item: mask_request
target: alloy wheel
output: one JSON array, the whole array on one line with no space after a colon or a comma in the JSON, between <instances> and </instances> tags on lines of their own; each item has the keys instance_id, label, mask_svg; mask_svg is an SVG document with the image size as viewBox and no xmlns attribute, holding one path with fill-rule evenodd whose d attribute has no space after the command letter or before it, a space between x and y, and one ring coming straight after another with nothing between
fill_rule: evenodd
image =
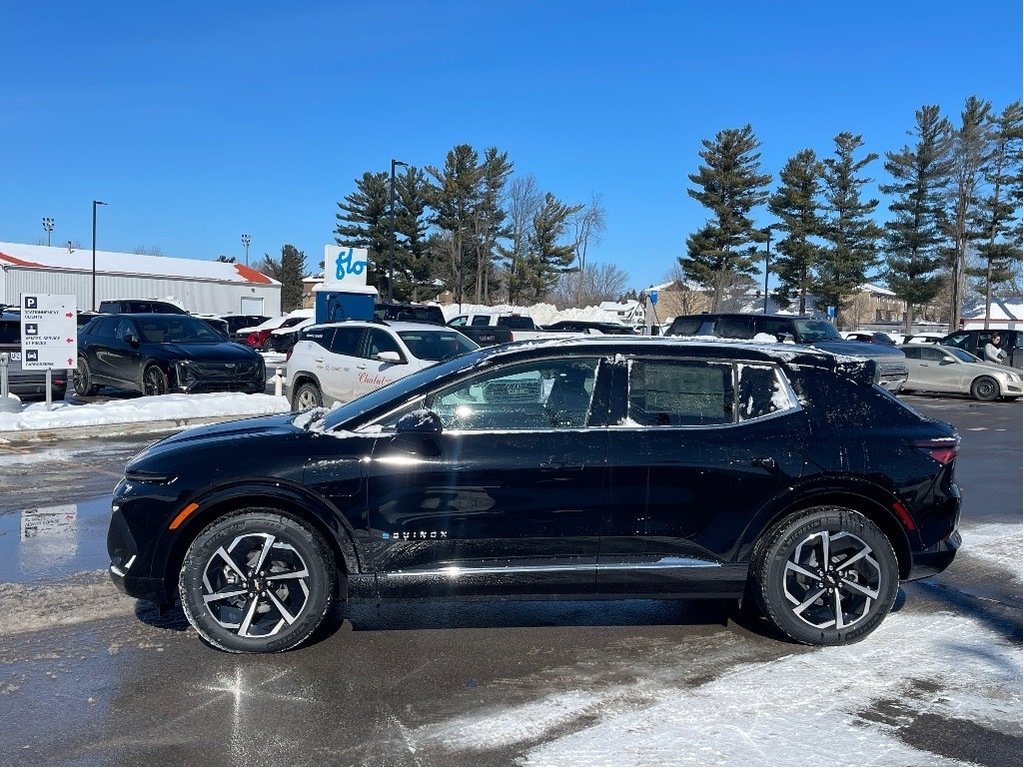
<instances>
[{"instance_id":1,"label":"alloy wheel","mask_svg":"<svg viewBox=\"0 0 1024 768\"><path fill-rule=\"evenodd\" d=\"M243 638L270 638L296 622L310 598L309 569L298 551L289 543L268 532L252 532L237 536L226 546L220 546L208 560L202 573L203 601L212 618L222 627Z\"/></svg>"},{"instance_id":2,"label":"alloy wheel","mask_svg":"<svg viewBox=\"0 0 1024 768\"><path fill-rule=\"evenodd\" d=\"M873 551L860 537L846 531L833 532L825 530L809 535L795 547L786 563L783 575L783 591L792 612L800 620L817 629L844 630L853 626L869 615L873 604L879 597L881 581L881 569Z\"/></svg>"}]
</instances>

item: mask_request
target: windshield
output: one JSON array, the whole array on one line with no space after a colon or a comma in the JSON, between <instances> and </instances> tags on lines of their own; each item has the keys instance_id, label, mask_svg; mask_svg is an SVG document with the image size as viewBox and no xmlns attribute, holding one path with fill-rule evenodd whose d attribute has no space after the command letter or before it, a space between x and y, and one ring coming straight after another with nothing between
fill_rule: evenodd
<instances>
[{"instance_id":1,"label":"windshield","mask_svg":"<svg viewBox=\"0 0 1024 768\"><path fill-rule=\"evenodd\" d=\"M353 400L332 409L323 416L324 428L331 429L347 423L361 416L402 397L403 393L410 393L454 371L469 367L487 354L487 349L478 349L464 355L433 365L409 375Z\"/></svg>"},{"instance_id":2,"label":"windshield","mask_svg":"<svg viewBox=\"0 0 1024 768\"><path fill-rule=\"evenodd\" d=\"M143 341L152 343L211 342L222 342L224 338L205 322L188 316L165 316L155 315L144 319L138 318L136 322L141 333Z\"/></svg>"},{"instance_id":3,"label":"windshield","mask_svg":"<svg viewBox=\"0 0 1024 768\"><path fill-rule=\"evenodd\" d=\"M830 322L822 320L794 319L793 322L798 336L797 341L801 343L812 343L818 341L829 341L833 340L842 341L842 338L834 326Z\"/></svg>"},{"instance_id":4,"label":"windshield","mask_svg":"<svg viewBox=\"0 0 1024 768\"><path fill-rule=\"evenodd\" d=\"M478 345L457 331L433 330L418 330L414 331L400 331L399 336L416 358L435 362L447 359L477 349Z\"/></svg>"}]
</instances>

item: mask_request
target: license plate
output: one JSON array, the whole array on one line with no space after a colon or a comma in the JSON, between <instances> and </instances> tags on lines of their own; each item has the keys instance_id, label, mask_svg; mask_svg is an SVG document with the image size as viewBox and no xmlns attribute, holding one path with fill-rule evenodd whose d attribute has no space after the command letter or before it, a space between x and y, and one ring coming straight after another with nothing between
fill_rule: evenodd
<instances>
[{"instance_id":1,"label":"license plate","mask_svg":"<svg viewBox=\"0 0 1024 768\"><path fill-rule=\"evenodd\" d=\"M22 352L10 352L10 359L13 363L15 361L20 362L22 358Z\"/></svg>"}]
</instances>

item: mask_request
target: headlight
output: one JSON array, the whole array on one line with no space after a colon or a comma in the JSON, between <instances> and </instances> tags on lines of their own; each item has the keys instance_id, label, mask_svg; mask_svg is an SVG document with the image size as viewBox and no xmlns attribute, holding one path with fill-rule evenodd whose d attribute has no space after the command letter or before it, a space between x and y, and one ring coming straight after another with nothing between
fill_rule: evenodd
<instances>
[{"instance_id":1,"label":"headlight","mask_svg":"<svg viewBox=\"0 0 1024 768\"><path fill-rule=\"evenodd\" d=\"M193 385L196 381L196 377L192 367L192 360L184 360L175 362L176 376L178 385L183 388L187 388Z\"/></svg>"}]
</instances>

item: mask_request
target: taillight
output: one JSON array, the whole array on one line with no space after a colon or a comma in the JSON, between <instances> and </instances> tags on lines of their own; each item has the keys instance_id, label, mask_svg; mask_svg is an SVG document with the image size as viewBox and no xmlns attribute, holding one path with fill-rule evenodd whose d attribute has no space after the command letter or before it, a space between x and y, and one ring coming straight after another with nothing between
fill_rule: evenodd
<instances>
[{"instance_id":1,"label":"taillight","mask_svg":"<svg viewBox=\"0 0 1024 768\"><path fill-rule=\"evenodd\" d=\"M944 466L954 461L958 453L959 445L959 438L939 438L937 439L925 440L912 443L914 447L925 452L932 458Z\"/></svg>"}]
</instances>

